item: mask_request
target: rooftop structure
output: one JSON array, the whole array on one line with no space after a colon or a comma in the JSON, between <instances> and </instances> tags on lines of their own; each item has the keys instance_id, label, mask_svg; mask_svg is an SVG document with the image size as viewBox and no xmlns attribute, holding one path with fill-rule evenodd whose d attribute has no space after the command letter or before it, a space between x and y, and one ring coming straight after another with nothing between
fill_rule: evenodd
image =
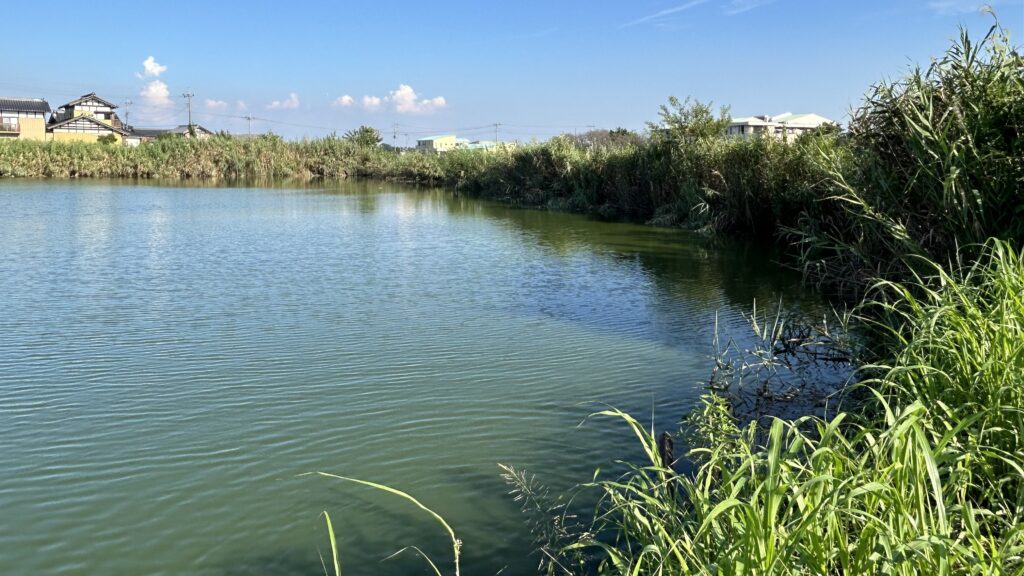
<instances>
[{"instance_id":1,"label":"rooftop structure","mask_svg":"<svg viewBox=\"0 0 1024 576\"><path fill-rule=\"evenodd\" d=\"M812 113L796 114L788 112L773 116L765 115L733 118L727 130L728 135L748 137L764 134L782 138L791 136L795 137L828 124L836 124L835 122L825 117Z\"/></svg>"}]
</instances>

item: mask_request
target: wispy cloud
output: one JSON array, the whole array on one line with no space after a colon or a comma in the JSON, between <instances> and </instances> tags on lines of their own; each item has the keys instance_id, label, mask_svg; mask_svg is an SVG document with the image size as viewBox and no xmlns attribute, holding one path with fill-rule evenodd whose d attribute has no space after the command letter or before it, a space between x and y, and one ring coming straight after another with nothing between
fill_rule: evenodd
<instances>
[{"instance_id":1,"label":"wispy cloud","mask_svg":"<svg viewBox=\"0 0 1024 576\"><path fill-rule=\"evenodd\" d=\"M619 28L626 28L663 19L668 16L682 12L708 2L710 0L692 0L683 4L670 8L665 9L660 11L622 24Z\"/></svg>"},{"instance_id":2,"label":"wispy cloud","mask_svg":"<svg viewBox=\"0 0 1024 576\"><path fill-rule=\"evenodd\" d=\"M530 33L521 34L516 38L523 39L535 39L545 37L553 34L559 31L559 27L550 27Z\"/></svg>"},{"instance_id":3,"label":"wispy cloud","mask_svg":"<svg viewBox=\"0 0 1024 576\"><path fill-rule=\"evenodd\" d=\"M217 110L225 110L228 106L227 102L221 100L209 99L205 99L204 105L206 109Z\"/></svg>"},{"instance_id":4,"label":"wispy cloud","mask_svg":"<svg viewBox=\"0 0 1024 576\"><path fill-rule=\"evenodd\" d=\"M286 99L282 100L276 100L267 105L267 109L296 109L300 106L299 96L292 91Z\"/></svg>"},{"instance_id":5,"label":"wispy cloud","mask_svg":"<svg viewBox=\"0 0 1024 576\"><path fill-rule=\"evenodd\" d=\"M940 15L951 15L964 14L972 12L978 12L982 10L986 7L993 7L1004 2L1000 0L990 0L987 2L980 2L976 0L936 0L928 3L929 8L934 12Z\"/></svg>"},{"instance_id":6,"label":"wispy cloud","mask_svg":"<svg viewBox=\"0 0 1024 576\"><path fill-rule=\"evenodd\" d=\"M247 111L248 107L245 101L239 99L236 103L236 109L239 111Z\"/></svg>"},{"instance_id":7,"label":"wispy cloud","mask_svg":"<svg viewBox=\"0 0 1024 576\"><path fill-rule=\"evenodd\" d=\"M723 14L730 16L740 14L774 2L777 0L731 0L723 9Z\"/></svg>"}]
</instances>

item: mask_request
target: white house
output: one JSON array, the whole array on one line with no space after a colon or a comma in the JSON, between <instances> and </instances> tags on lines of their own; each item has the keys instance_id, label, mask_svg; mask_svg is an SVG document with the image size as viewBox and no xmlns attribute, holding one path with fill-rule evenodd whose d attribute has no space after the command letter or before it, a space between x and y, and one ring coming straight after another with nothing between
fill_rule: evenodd
<instances>
[{"instance_id":1,"label":"white house","mask_svg":"<svg viewBox=\"0 0 1024 576\"><path fill-rule=\"evenodd\" d=\"M787 112L774 116L753 116L732 119L726 134L733 136L748 137L766 133L777 138L793 138L827 124L838 124L829 119L814 113L796 114Z\"/></svg>"},{"instance_id":2,"label":"white house","mask_svg":"<svg viewBox=\"0 0 1024 576\"><path fill-rule=\"evenodd\" d=\"M460 145L459 139L454 135L450 134L433 136L417 139L417 150L429 153L442 153L454 149Z\"/></svg>"}]
</instances>

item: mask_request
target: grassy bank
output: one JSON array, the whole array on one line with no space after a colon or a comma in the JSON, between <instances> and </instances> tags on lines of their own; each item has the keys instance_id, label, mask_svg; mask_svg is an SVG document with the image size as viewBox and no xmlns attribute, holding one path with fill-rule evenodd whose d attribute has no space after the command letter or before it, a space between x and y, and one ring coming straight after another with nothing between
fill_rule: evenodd
<instances>
[{"instance_id":1,"label":"grassy bank","mask_svg":"<svg viewBox=\"0 0 1024 576\"><path fill-rule=\"evenodd\" d=\"M581 490L597 490L603 499L593 516L566 529L540 531L547 573L671 574L1024 574L1024 258L1021 254L1024 169L1024 62L998 28L977 44L964 34L943 58L897 82L875 86L854 118L841 147L816 146L819 173L827 174L794 223L784 211L777 220L782 236L797 241L800 261L809 275L822 281L857 286L866 294L855 316L869 332L873 363L862 365L857 393L834 399L843 409L830 418L772 419L767 426L739 420L721 396L709 395L682 428L693 473L679 474L652 432L624 413L602 413L623 420L642 443L649 459L623 476L583 485ZM537 492L525 476L509 476L520 497ZM786 348L781 330L768 350ZM561 509L556 505L534 507L542 516Z\"/></svg>"},{"instance_id":2,"label":"grassy bank","mask_svg":"<svg viewBox=\"0 0 1024 576\"><path fill-rule=\"evenodd\" d=\"M663 124L673 128L621 147L579 148L567 138L487 159L451 154L434 162L437 178L466 192L518 203L548 206L788 240L796 244L794 258L812 280L848 287L864 297L853 317L868 334L868 354L855 389L831 400L841 408L824 417L745 422L720 395L708 394L679 431L689 451L677 461L656 434L628 415L610 409L600 414L621 420L641 443L648 458L623 475L580 484L579 491L597 491L601 500L592 515L577 519L568 514L573 495L552 496L527 473L505 468L515 496L535 517L543 571L552 574L1024 574L1024 257L1020 251L1024 236L1024 60L997 26L979 43L962 34L943 57L897 81L873 86L844 136L820 133L788 145L766 140L735 141L707 135L701 126L673 121L694 116L672 106L663 111ZM780 327L757 360L770 364L792 344Z\"/></svg>"}]
</instances>

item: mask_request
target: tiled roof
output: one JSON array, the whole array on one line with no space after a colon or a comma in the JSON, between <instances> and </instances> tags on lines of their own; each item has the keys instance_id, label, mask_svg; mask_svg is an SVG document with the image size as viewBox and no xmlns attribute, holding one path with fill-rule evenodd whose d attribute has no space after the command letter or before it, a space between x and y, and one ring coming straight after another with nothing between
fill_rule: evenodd
<instances>
[{"instance_id":1,"label":"tiled roof","mask_svg":"<svg viewBox=\"0 0 1024 576\"><path fill-rule=\"evenodd\" d=\"M170 134L183 135L189 132L189 125L180 125L174 128L138 128L130 127L129 132L132 135L144 138L155 138L164 134ZM213 132L197 124L192 124L197 133L213 134Z\"/></svg>"},{"instance_id":2,"label":"tiled roof","mask_svg":"<svg viewBox=\"0 0 1024 576\"><path fill-rule=\"evenodd\" d=\"M128 132L122 129L104 123L89 116L76 116L56 123L52 123L47 126L47 131L52 131L56 128L79 121L87 121L105 128L111 131L124 135L128 135Z\"/></svg>"},{"instance_id":3,"label":"tiled roof","mask_svg":"<svg viewBox=\"0 0 1024 576\"><path fill-rule=\"evenodd\" d=\"M146 138L155 138L162 134L166 133L168 129L158 128L136 128L132 127L129 131L131 135Z\"/></svg>"},{"instance_id":4,"label":"tiled roof","mask_svg":"<svg viewBox=\"0 0 1024 576\"><path fill-rule=\"evenodd\" d=\"M46 100L33 98L0 97L0 110L7 111L23 112L48 113L52 110Z\"/></svg>"},{"instance_id":5,"label":"tiled roof","mask_svg":"<svg viewBox=\"0 0 1024 576\"><path fill-rule=\"evenodd\" d=\"M180 125L174 128L165 130L163 131L167 133L180 134L185 134L189 132L189 125ZM201 132L209 134L213 134L213 132L197 124L192 125L196 132Z\"/></svg>"},{"instance_id":6,"label":"tiled roof","mask_svg":"<svg viewBox=\"0 0 1024 576\"><path fill-rule=\"evenodd\" d=\"M111 108L117 108L117 105L104 99L99 97L93 91L92 93L86 94L64 105L64 107L71 107L80 104L89 100L95 100Z\"/></svg>"}]
</instances>

